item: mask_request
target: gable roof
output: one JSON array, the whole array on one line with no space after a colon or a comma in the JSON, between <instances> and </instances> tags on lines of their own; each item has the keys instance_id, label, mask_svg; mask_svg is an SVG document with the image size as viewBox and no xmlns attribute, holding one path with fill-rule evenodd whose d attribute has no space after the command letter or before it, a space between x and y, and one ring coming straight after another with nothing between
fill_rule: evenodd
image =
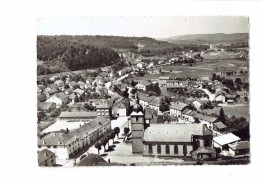
<instances>
[{"instance_id":1,"label":"gable roof","mask_svg":"<svg viewBox=\"0 0 260 182\"><path fill-rule=\"evenodd\" d=\"M153 124L163 124L164 122L164 116L163 115L159 115L157 116L156 116L152 119L150 123Z\"/></svg>"},{"instance_id":2,"label":"gable roof","mask_svg":"<svg viewBox=\"0 0 260 182\"><path fill-rule=\"evenodd\" d=\"M158 97L154 98L149 104L151 105L158 106L158 107L162 105L162 99Z\"/></svg>"},{"instance_id":3,"label":"gable roof","mask_svg":"<svg viewBox=\"0 0 260 182\"><path fill-rule=\"evenodd\" d=\"M182 114L190 116L194 116L198 113L196 111L188 109L185 109L182 113Z\"/></svg>"},{"instance_id":4,"label":"gable roof","mask_svg":"<svg viewBox=\"0 0 260 182\"><path fill-rule=\"evenodd\" d=\"M205 136L203 127L204 128L202 124L182 124L179 123L175 124L152 124L144 131L144 135L143 140L146 142L192 142L191 140L191 136L194 135L203 136L204 134Z\"/></svg>"},{"instance_id":5,"label":"gable roof","mask_svg":"<svg viewBox=\"0 0 260 182\"><path fill-rule=\"evenodd\" d=\"M187 104L180 102L171 102L170 108L173 109L179 110L180 111L186 107L187 105Z\"/></svg>"},{"instance_id":6,"label":"gable roof","mask_svg":"<svg viewBox=\"0 0 260 182\"><path fill-rule=\"evenodd\" d=\"M208 122L212 123L216 121L217 119L217 118L205 115L198 113L197 112L194 116L194 117Z\"/></svg>"},{"instance_id":7,"label":"gable roof","mask_svg":"<svg viewBox=\"0 0 260 182\"><path fill-rule=\"evenodd\" d=\"M107 163L100 155L94 154L92 153L90 154L78 163L77 166L99 166L103 163Z\"/></svg>"},{"instance_id":8,"label":"gable roof","mask_svg":"<svg viewBox=\"0 0 260 182\"><path fill-rule=\"evenodd\" d=\"M227 127L226 125L221 122L217 122L213 124L215 125L213 126L215 126L219 129L223 129Z\"/></svg>"},{"instance_id":9,"label":"gable roof","mask_svg":"<svg viewBox=\"0 0 260 182\"><path fill-rule=\"evenodd\" d=\"M38 141L38 145L43 146L61 146L68 145L73 142L76 138L75 139L75 135L71 134L59 133L54 132L56 133L50 133Z\"/></svg>"},{"instance_id":10,"label":"gable roof","mask_svg":"<svg viewBox=\"0 0 260 182\"><path fill-rule=\"evenodd\" d=\"M49 150L45 149L44 149L40 151L39 150L38 157L38 164L40 164L44 162L46 162L44 161L52 157L53 156L55 156L55 154Z\"/></svg>"},{"instance_id":11,"label":"gable roof","mask_svg":"<svg viewBox=\"0 0 260 182\"><path fill-rule=\"evenodd\" d=\"M240 140L241 139L232 133L227 133L229 134L226 134L216 137L213 138L213 141L220 145L224 145L232 143Z\"/></svg>"},{"instance_id":12,"label":"gable roof","mask_svg":"<svg viewBox=\"0 0 260 182\"><path fill-rule=\"evenodd\" d=\"M251 144L247 141L240 141L233 144L230 144L228 145L231 149L235 151L238 150L249 149L250 145Z\"/></svg>"},{"instance_id":13,"label":"gable roof","mask_svg":"<svg viewBox=\"0 0 260 182\"><path fill-rule=\"evenodd\" d=\"M52 103L53 104L57 105L55 103L51 102L38 102L37 107L38 110L46 111L47 110L51 107Z\"/></svg>"},{"instance_id":14,"label":"gable roof","mask_svg":"<svg viewBox=\"0 0 260 182\"><path fill-rule=\"evenodd\" d=\"M67 98L69 96L64 94L65 93L59 92L61 93L56 93L56 96L61 99Z\"/></svg>"}]
</instances>

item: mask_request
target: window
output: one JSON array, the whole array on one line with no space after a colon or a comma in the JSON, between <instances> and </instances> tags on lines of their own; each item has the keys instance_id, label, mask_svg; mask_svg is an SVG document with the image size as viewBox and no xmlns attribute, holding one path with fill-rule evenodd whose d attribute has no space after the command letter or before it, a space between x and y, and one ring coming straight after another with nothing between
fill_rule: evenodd
<instances>
[{"instance_id":1,"label":"window","mask_svg":"<svg viewBox=\"0 0 260 182\"><path fill-rule=\"evenodd\" d=\"M157 145L157 153L160 154L161 154L161 145Z\"/></svg>"},{"instance_id":2,"label":"window","mask_svg":"<svg viewBox=\"0 0 260 182\"><path fill-rule=\"evenodd\" d=\"M183 154L186 155L187 153L187 146L185 145L183 145Z\"/></svg>"},{"instance_id":3,"label":"window","mask_svg":"<svg viewBox=\"0 0 260 182\"><path fill-rule=\"evenodd\" d=\"M152 145L149 145L148 148L150 154L154 153L153 152L153 150Z\"/></svg>"},{"instance_id":4,"label":"window","mask_svg":"<svg viewBox=\"0 0 260 182\"><path fill-rule=\"evenodd\" d=\"M169 145L166 145L165 150L166 150L166 154L170 154L170 149Z\"/></svg>"},{"instance_id":5,"label":"window","mask_svg":"<svg viewBox=\"0 0 260 182\"><path fill-rule=\"evenodd\" d=\"M178 145L175 145L174 148L174 154L178 154Z\"/></svg>"}]
</instances>

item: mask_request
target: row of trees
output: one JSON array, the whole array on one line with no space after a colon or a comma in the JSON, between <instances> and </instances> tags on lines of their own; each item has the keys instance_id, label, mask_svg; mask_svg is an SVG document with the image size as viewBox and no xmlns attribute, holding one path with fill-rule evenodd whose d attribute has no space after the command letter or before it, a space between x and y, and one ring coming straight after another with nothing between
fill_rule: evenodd
<instances>
[{"instance_id":1,"label":"row of trees","mask_svg":"<svg viewBox=\"0 0 260 182\"><path fill-rule=\"evenodd\" d=\"M104 148L104 153L106 150L106 146L107 144L109 148L109 140L111 140L112 138L114 144L114 139L116 135L118 139L119 137L120 129L119 127L115 127L114 130L112 130L104 136L101 140L96 142L94 145L94 147L98 150L98 154L100 154L101 146L105 147Z\"/></svg>"}]
</instances>

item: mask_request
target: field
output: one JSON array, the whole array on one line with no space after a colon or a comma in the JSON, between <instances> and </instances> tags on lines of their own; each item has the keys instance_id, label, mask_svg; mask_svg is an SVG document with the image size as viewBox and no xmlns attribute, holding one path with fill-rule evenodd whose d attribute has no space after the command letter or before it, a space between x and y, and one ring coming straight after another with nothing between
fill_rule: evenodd
<instances>
[{"instance_id":1,"label":"field","mask_svg":"<svg viewBox=\"0 0 260 182\"><path fill-rule=\"evenodd\" d=\"M236 104L238 105L226 106L222 106L223 109L225 114L229 116L241 117L245 117L248 121L250 120L249 107L249 105L247 104ZM202 110L204 111L208 113L208 114L212 113L219 114L220 108L221 107L215 107L214 109Z\"/></svg>"},{"instance_id":2,"label":"field","mask_svg":"<svg viewBox=\"0 0 260 182\"><path fill-rule=\"evenodd\" d=\"M141 78L145 79L149 79L154 78L160 76L185 77L183 78L189 77L194 78L203 77L207 77L211 78L213 73L224 71L232 70L235 71L239 71L243 68L240 67L247 67L248 63L247 62L233 59L223 60L215 60L209 59L211 60L204 60L203 62L199 62L194 64L190 67L189 65L182 65L178 66L172 65L165 65L156 67L156 69L167 70L171 71L170 73L166 73L158 75L146 75ZM248 76L247 75L229 76L225 75L226 78L230 78L234 79L238 77L239 77L243 80L247 80Z\"/></svg>"}]
</instances>

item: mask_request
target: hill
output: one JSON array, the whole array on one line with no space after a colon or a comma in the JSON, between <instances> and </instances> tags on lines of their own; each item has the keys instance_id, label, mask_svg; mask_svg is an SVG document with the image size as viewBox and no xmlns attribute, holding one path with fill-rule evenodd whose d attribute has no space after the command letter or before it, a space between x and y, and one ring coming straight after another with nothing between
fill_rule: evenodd
<instances>
[{"instance_id":1,"label":"hill","mask_svg":"<svg viewBox=\"0 0 260 182\"><path fill-rule=\"evenodd\" d=\"M227 43L241 43L248 42L249 36L249 34L247 33L239 33L229 34L220 33L216 34L202 34L184 35L171 37L167 38L159 39L160 40L165 41L176 44L208 44Z\"/></svg>"}]
</instances>

